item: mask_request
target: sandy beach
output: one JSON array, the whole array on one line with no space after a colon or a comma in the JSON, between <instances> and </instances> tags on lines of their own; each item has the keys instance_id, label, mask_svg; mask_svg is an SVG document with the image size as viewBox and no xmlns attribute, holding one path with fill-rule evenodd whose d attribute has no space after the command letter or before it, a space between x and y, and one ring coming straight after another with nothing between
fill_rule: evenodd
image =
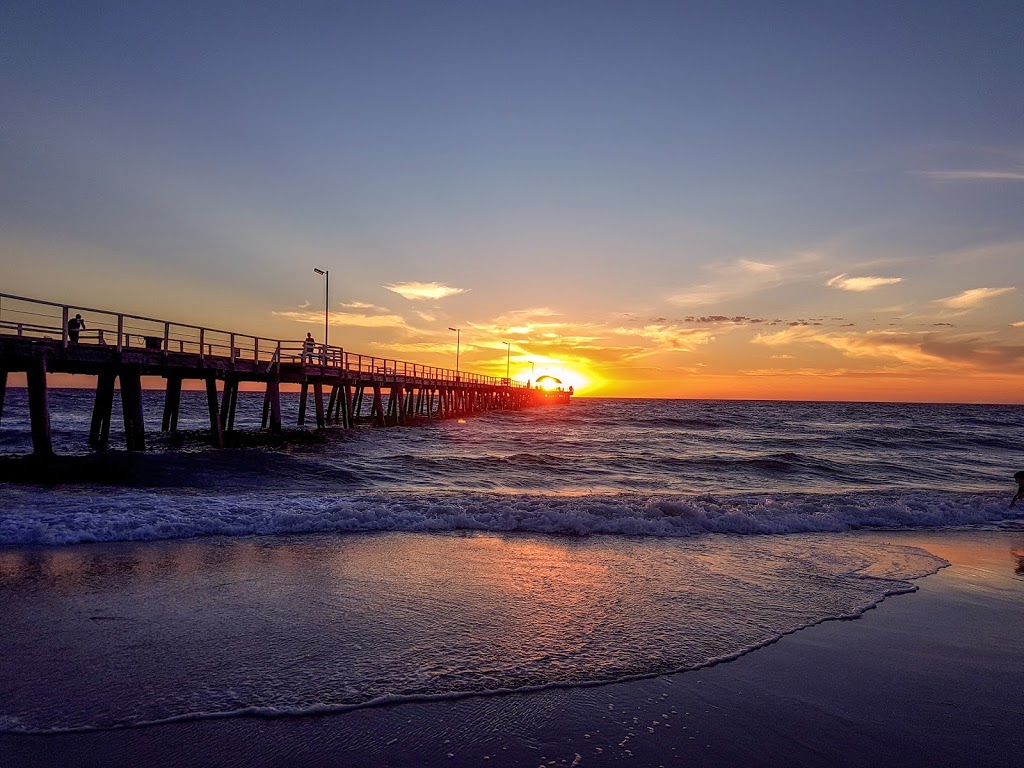
<instances>
[{"instance_id":1,"label":"sandy beach","mask_svg":"<svg viewBox=\"0 0 1024 768\"><path fill-rule=\"evenodd\" d=\"M926 549L952 563L937 574L918 580L916 593L890 597L855 621L829 621L797 632L734 661L694 671L605 685L399 704L315 717L243 717L64 735L0 735L0 766L128 766L132 765L287 766L363 766L720 765L1011 765L1024 750L1024 707L1020 694L1024 671L1020 639L1024 634L1023 532L951 532L850 534Z\"/></svg>"}]
</instances>

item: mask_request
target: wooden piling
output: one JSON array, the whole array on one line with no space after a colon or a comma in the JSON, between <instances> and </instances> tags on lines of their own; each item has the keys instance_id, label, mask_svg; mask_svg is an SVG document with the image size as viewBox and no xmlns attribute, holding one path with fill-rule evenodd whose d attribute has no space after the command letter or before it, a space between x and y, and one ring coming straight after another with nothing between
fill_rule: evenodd
<instances>
[{"instance_id":1,"label":"wooden piling","mask_svg":"<svg viewBox=\"0 0 1024 768\"><path fill-rule=\"evenodd\" d=\"M97 382L88 443L94 448L103 450L109 446L109 435L112 413L116 376L114 370L108 370L101 373L97 378Z\"/></svg>"},{"instance_id":2,"label":"wooden piling","mask_svg":"<svg viewBox=\"0 0 1024 768\"><path fill-rule=\"evenodd\" d=\"M323 383L318 380L313 382L313 393L316 418L316 423L317 429L324 429L326 426L326 417L324 409L323 392Z\"/></svg>"},{"instance_id":3,"label":"wooden piling","mask_svg":"<svg viewBox=\"0 0 1024 768\"><path fill-rule=\"evenodd\" d=\"M176 432L177 424L180 411L181 394L182 386L182 378L175 376L169 376L166 381L165 398L162 425L161 430L164 432Z\"/></svg>"},{"instance_id":4,"label":"wooden piling","mask_svg":"<svg viewBox=\"0 0 1024 768\"><path fill-rule=\"evenodd\" d=\"M363 396L365 387L361 384L356 386L353 409L353 420L361 416Z\"/></svg>"},{"instance_id":5,"label":"wooden piling","mask_svg":"<svg viewBox=\"0 0 1024 768\"><path fill-rule=\"evenodd\" d=\"M8 371L5 369L0 369L0 423L2 423L2 418L8 375Z\"/></svg>"},{"instance_id":6,"label":"wooden piling","mask_svg":"<svg viewBox=\"0 0 1024 768\"><path fill-rule=\"evenodd\" d=\"M264 428L267 428L269 414L269 430L275 433L280 433L282 429L279 382L275 380L267 381L264 408Z\"/></svg>"},{"instance_id":7,"label":"wooden piling","mask_svg":"<svg viewBox=\"0 0 1024 768\"><path fill-rule=\"evenodd\" d=\"M331 389L328 402L326 416L328 422L333 422L335 418L335 411L338 405L337 401L338 401L340 386L339 384L335 384Z\"/></svg>"},{"instance_id":8,"label":"wooden piling","mask_svg":"<svg viewBox=\"0 0 1024 768\"><path fill-rule=\"evenodd\" d=\"M46 373L46 357L39 356L33 358L27 369L27 379L33 451L37 456L49 456L53 454L48 405Z\"/></svg>"},{"instance_id":9,"label":"wooden piling","mask_svg":"<svg viewBox=\"0 0 1024 768\"><path fill-rule=\"evenodd\" d=\"M305 380L301 385L299 406L297 422L297 426L301 427L305 425L305 421L309 384Z\"/></svg>"},{"instance_id":10,"label":"wooden piling","mask_svg":"<svg viewBox=\"0 0 1024 768\"><path fill-rule=\"evenodd\" d=\"M122 366L119 373L123 420L125 432L126 448L130 451L145 451L145 431L142 398L141 375L139 366Z\"/></svg>"},{"instance_id":11,"label":"wooden piling","mask_svg":"<svg viewBox=\"0 0 1024 768\"><path fill-rule=\"evenodd\" d=\"M223 431L218 410L218 402L215 376L211 374L206 377L206 389L211 430L211 434L214 444L219 448L224 448L224 442Z\"/></svg>"},{"instance_id":12,"label":"wooden piling","mask_svg":"<svg viewBox=\"0 0 1024 768\"><path fill-rule=\"evenodd\" d=\"M341 385L341 392L338 406L343 427L350 428L354 426L354 422L352 409L353 403L353 395L351 383L347 381Z\"/></svg>"},{"instance_id":13,"label":"wooden piling","mask_svg":"<svg viewBox=\"0 0 1024 768\"><path fill-rule=\"evenodd\" d=\"M370 416L378 426L384 426L386 425L382 399L382 393L381 386L376 383L373 386L373 399Z\"/></svg>"}]
</instances>

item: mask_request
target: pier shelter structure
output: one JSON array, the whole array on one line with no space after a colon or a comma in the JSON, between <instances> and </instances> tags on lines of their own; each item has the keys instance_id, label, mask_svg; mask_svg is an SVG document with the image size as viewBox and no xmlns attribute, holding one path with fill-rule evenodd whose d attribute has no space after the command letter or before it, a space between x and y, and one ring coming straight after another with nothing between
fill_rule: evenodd
<instances>
[{"instance_id":1,"label":"pier shelter structure","mask_svg":"<svg viewBox=\"0 0 1024 768\"><path fill-rule=\"evenodd\" d=\"M298 427L305 425L308 410L312 408L318 430L333 425L349 429L363 423L386 427L468 415L487 410L503 410L569 402L572 391L540 389L518 381L353 353L340 347L274 339L110 311L0 294L0 430L9 373L25 373L34 455L53 454L46 382L49 373L85 374L97 377L88 441L97 450L108 447L115 392L119 387L127 450L140 452L146 448L142 393L142 377L162 377L165 391L161 431L176 432L183 381L205 382L212 442L223 448L225 433L233 432L239 387L244 382L258 382L264 389L262 428L276 433L282 430L280 391L283 383L299 385ZM74 317L84 314L85 329L79 328Z\"/></svg>"}]
</instances>

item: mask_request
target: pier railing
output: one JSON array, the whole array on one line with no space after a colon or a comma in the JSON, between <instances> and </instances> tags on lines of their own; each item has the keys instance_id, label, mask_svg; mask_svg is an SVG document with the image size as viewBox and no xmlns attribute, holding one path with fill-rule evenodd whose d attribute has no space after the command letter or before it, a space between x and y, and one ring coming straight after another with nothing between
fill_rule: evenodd
<instances>
[{"instance_id":1,"label":"pier railing","mask_svg":"<svg viewBox=\"0 0 1024 768\"><path fill-rule=\"evenodd\" d=\"M348 352L343 347L315 343L311 353L302 341L274 339L230 331L89 307L59 303L0 293L0 336L16 337L50 342L66 349L73 344L112 347L118 351L143 350L168 354L186 354L223 363L230 369L240 363L259 367L265 364L269 373L283 364L385 379L400 378L436 381L451 384L479 384L497 386L525 387L523 383L501 378L386 358ZM79 331L76 342L68 323L77 315L84 315L85 328Z\"/></svg>"}]
</instances>

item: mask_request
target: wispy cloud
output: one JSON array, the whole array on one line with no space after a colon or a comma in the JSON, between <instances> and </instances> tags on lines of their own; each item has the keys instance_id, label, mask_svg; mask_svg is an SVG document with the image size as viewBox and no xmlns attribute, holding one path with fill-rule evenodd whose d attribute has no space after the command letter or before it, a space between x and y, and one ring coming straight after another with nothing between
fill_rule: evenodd
<instances>
[{"instance_id":1,"label":"wispy cloud","mask_svg":"<svg viewBox=\"0 0 1024 768\"><path fill-rule=\"evenodd\" d=\"M913 367L947 371L969 369L1002 373L1024 371L1024 346L998 345L986 334L943 336L933 332L908 333L896 331L870 331L863 333L832 333L801 327L756 336L753 342L776 348L792 344L807 343L823 344L852 358L889 358Z\"/></svg>"},{"instance_id":2,"label":"wispy cloud","mask_svg":"<svg viewBox=\"0 0 1024 768\"><path fill-rule=\"evenodd\" d=\"M1024 328L1024 321L1020 321L1011 324L1011 327L1020 328Z\"/></svg>"},{"instance_id":3,"label":"wispy cloud","mask_svg":"<svg viewBox=\"0 0 1024 768\"><path fill-rule=\"evenodd\" d=\"M815 273L821 257L816 252L802 252L780 259L774 263L749 259L739 259L706 267L713 277L711 281L695 285L666 298L670 303L684 307L704 306L749 295L787 283L806 279Z\"/></svg>"},{"instance_id":4,"label":"wispy cloud","mask_svg":"<svg viewBox=\"0 0 1024 768\"><path fill-rule=\"evenodd\" d=\"M412 332L420 332L415 329L411 328L402 317L392 314L382 315L372 315L344 312L333 312L329 314L330 326L349 326L371 328L398 328ZM315 311L272 311L275 317L302 323L323 323L324 317L322 313Z\"/></svg>"},{"instance_id":5,"label":"wispy cloud","mask_svg":"<svg viewBox=\"0 0 1024 768\"><path fill-rule=\"evenodd\" d=\"M901 282L903 278L895 277L887 277L869 276L851 277L846 273L842 273L832 278L825 283L829 287L834 287L842 290L858 292L869 291L887 285L895 284Z\"/></svg>"},{"instance_id":6,"label":"wispy cloud","mask_svg":"<svg viewBox=\"0 0 1024 768\"><path fill-rule=\"evenodd\" d=\"M370 303L359 301L353 301L355 302L341 303L340 306L348 310L360 310L371 311L377 313L387 313L391 311L387 308Z\"/></svg>"},{"instance_id":7,"label":"wispy cloud","mask_svg":"<svg viewBox=\"0 0 1024 768\"><path fill-rule=\"evenodd\" d=\"M939 304L950 309L970 309L1001 295L1015 291L1016 287L1004 287L998 288L984 287L966 290L956 295L935 300Z\"/></svg>"},{"instance_id":8,"label":"wispy cloud","mask_svg":"<svg viewBox=\"0 0 1024 768\"><path fill-rule=\"evenodd\" d=\"M776 347L799 343L815 343L825 345L852 357L871 357L894 358L906 363L922 366L933 366L943 362L942 358L924 351L923 346L925 339L924 334L910 334L891 331L870 331L862 334L821 332L804 326L800 326L777 332L757 335L752 342L772 347Z\"/></svg>"},{"instance_id":9,"label":"wispy cloud","mask_svg":"<svg viewBox=\"0 0 1024 768\"><path fill-rule=\"evenodd\" d=\"M1020 171L984 170L947 170L943 171L929 171L919 172L922 176L932 179L946 181L1024 181L1024 172Z\"/></svg>"},{"instance_id":10,"label":"wispy cloud","mask_svg":"<svg viewBox=\"0 0 1024 768\"><path fill-rule=\"evenodd\" d=\"M465 293L466 289L448 286L435 282L426 283L418 282L407 282L403 283L384 285L385 288L409 300L439 300L454 295Z\"/></svg>"},{"instance_id":11,"label":"wispy cloud","mask_svg":"<svg viewBox=\"0 0 1024 768\"><path fill-rule=\"evenodd\" d=\"M665 350L687 352L693 352L700 346L708 344L714 340L714 334L711 330L683 328L671 325L650 324L638 329L620 328L613 329L615 334L623 335L638 336L655 343L658 349Z\"/></svg>"}]
</instances>

